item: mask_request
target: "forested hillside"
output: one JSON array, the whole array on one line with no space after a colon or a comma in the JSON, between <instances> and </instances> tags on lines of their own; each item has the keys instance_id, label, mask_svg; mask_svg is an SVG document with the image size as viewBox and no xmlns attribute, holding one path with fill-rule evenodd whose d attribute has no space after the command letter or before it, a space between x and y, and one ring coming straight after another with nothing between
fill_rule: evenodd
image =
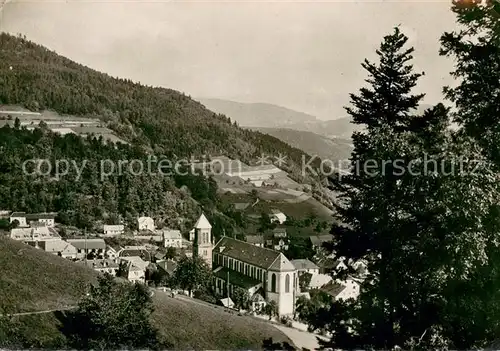
<instances>
[{"instance_id":1,"label":"forested hillside","mask_svg":"<svg viewBox=\"0 0 500 351\"><path fill-rule=\"evenodd\" d=\"M182 157L194 155L213 154L224 154L247 161L257 157L263 153L274 156L280 153L288 155L288 167L298 178L303 153L272 137L256 132L244 130L231 123L230 119L207 110L204 106L181 93L170 89L149 87L124 79L114 78L76 63L26 39L4 33L0 35L0 104L20 104L32 110L52 109L60 113L81 116L97 117L107 122L108 126L128 141L145 145L157 154Z\"/></svg>"},{"instance_id":2,"label":"forested hillside","mask_svg":"<svg viewBox=\"0 0 500 351\"><path fill-rule=\"evenodd\" d=\"M186 218L185 225L192 225L194 220L200 213L200 206L206 212L215 228L214 233L220 233L224 230L228 233L232 233L236 226L232 220L222 214L223 208L217 197L217 187L214 181L188 172L184 175L164 176L152 165L152 171L139 175L125 166L121 172L116 166L120 160L138 160L147 170L148 161L146 153L139 148L126 145L103 144L101 140L91 137L84 139L72 134L61 136L53 133L43 126L32 131L6 126L0 129L0 208L28 212L58 212L61 223L89 229L95 228L97 223L117 224L121 217L128 224L135 224L137 216L145 214L153 216L166 225L177 227L179 218ZM67 160L70 166L66 175L61 164L59 178L56 174L55 160ZM26 160L49 160L38 169L33 161L23 164ZM115 163L115 170L111 175L111 169L103 167L102 160L107 160L106 164ZM53 169L48 173L49 162Z\"/></svg>"}]
</instances>

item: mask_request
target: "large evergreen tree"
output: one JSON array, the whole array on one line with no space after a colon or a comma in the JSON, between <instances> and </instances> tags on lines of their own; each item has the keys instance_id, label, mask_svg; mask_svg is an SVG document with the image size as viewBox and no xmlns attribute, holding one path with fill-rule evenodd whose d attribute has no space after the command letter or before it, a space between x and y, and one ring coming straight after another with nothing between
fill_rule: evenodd
<instances>
[{"instance_id":1,"label":"large evergreen tree","mask_svg":"<svg viewBox=\"0 0 500 351\"><path fill-rule=\"evenodd\" d=\"M380 63L376 65L365 62L363 66L370 74L370 88L362 88L360 95L350 95L354 108L347 109L356 123L364 124L367 131L353 135L355 149L352 158L352 174L334 183L340 189L345 200L338 207L338 217L343 224L332 229L337 238L333 246L336 255L352 259L365 258L368 262L369 275L362 287L362 292L358 301L346 304L336 303L330 310L324 309L317 314L334 333L330 345L339 348L375 348L391 349L397 345L408 347L471 347L478 339L477 335L466 340L455 330L466 325L461 318L458 306L463 306L464 300L456 295L455 288L469 289L477 271L487 264L487 248L498 239L498 226L491 220L497 210L498 191L495 178L483 169L472 171L471 159L483 161L475 152L474 144L452 134L449 129L448 109L440 104L420 115L416 114L415 109L422 95L410 95L419 75L414 73L410 64L412 49L403 49L407 39L397 28L392 35L386 36L379 51ZM338 314L346 317L341 322Z\"/></svg>"}]
</instances>

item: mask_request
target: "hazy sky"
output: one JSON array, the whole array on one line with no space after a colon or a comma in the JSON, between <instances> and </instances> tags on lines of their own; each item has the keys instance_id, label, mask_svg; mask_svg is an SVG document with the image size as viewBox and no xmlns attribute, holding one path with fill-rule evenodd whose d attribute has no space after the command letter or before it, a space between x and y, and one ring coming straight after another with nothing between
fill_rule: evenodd
<instances>
[{"instance_id":1,"label":"hazy sky","mask_svg":"<svg viewBox=\"0 0 500 351\"><path fill-rule=\"evenodd\" d=\"M310 113L322 119L333 119L345 114L342 108L349 100L348 93L359 90L366 76L359 63L366 57L374 58L374 51L385 34L399 23L415 48L415 67L426 72L418 89L428 94L426 102L433 103L439 100L443 85L450 82L448 72L453 68L450 60L438 56L439 38L442 33L455 28L454 17L450 9L451 2L443 1L317 1L302 2L282 1L89 1L27 1L7 0L0 18L0 31L25 34L28 38L78 62L112 75L129 78L150 85L158 85L182 91L194 97L212 97L247 102L267 102Z\"/></svg>"}]
</instances>

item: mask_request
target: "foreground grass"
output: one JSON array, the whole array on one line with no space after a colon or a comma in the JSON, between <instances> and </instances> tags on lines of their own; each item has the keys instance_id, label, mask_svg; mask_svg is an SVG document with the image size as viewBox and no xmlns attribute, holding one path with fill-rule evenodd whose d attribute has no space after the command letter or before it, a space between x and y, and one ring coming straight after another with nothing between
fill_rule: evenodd
<instances>
[{"instance_id":1,"label":"foreground grass","mask_svg":"<svg viewBox=\"0 0 500 351\"><path fill-rule=\"evenodd\" d=\"M180 298L172 298L163 293L159 292L154 295L155 310L153 317L153 324L160 329L161 336L178 349L217 349L222 350L261 349L263 340L272 337L274 342L286 342L293 344L286 335L272 325L254 318L245 316L240 316L226 312L220 307L193 301L187 301Z\"/></svg>"},{"instance_id":2,"label":"foreground grass","mask_svg":"<svg viewBox=\"0 0 500 351\"><path fill-rule=\"evenodd\" d=\"M76 305L85 292L86 285L96 280L97 273L67 260L44 252L6 238L0 238L0 263L3 269L0 274L0 302L8 313L29 312L62 309L68 306ZM252 318L230 314L214 306L167 297L166 294L158 292L153 296L155 311L152 316L153 323L166 343L165 349L260 349L264 339L272 337L274 342L281 341L291 342L283 333L273 326ZM55 312L18 316L14 317L24 340L24 348L32 348L59 349L64 348L66 340L63 331L64 312Z\"/></svg>"}]
</instances>

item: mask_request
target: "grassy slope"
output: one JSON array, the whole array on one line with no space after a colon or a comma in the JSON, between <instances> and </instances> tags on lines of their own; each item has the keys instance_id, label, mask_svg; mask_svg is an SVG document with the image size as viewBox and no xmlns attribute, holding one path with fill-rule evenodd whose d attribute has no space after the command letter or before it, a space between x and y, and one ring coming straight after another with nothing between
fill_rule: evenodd
<instances>
[{"instance_id":1,"label":"grassy slope","mask_svg":"<svg viewBox=\"0 0 500 351\"><path fill-rule=\"evenodd\" d=\"M9 313L55 309L75 304L85 291L85 286L96 278L95 272L79 266L69 261L41 251L3 237L0 237L0 263L3 268L0 278L0 300ZM276 341L290 341L283 333L268 324L251 318L231 315L218 308L201 304L188 303L179 299L172 299L161 293L157 293L154 297L156 310L153 315L153 322L165 339L174 345L176 349L194 348L199 349L239 349L246 348L255 349L260 347L263 339L271 337ZM23 334L31 341L34 347L56 348L62 346L65 338L60 331L61 324L59 312L22 316L17 317L22 323Z\"/></svg>"},{"instance_id":2,"label":"grassy slope","mask_svg":"<svg viewBox=\"0 0 500 351\"><path fill-rule=\"evenodd\" d=\"M81 268L69 261L33 248L18 242L13 241L4 237L0 237L0 265L2 269L0 276L0 302L10 308L9 313L38 311L62 308L75 304L82 295L85 289L85 284L95 279L96 275L94 271Z\"/></svg>"}]
</instances>

